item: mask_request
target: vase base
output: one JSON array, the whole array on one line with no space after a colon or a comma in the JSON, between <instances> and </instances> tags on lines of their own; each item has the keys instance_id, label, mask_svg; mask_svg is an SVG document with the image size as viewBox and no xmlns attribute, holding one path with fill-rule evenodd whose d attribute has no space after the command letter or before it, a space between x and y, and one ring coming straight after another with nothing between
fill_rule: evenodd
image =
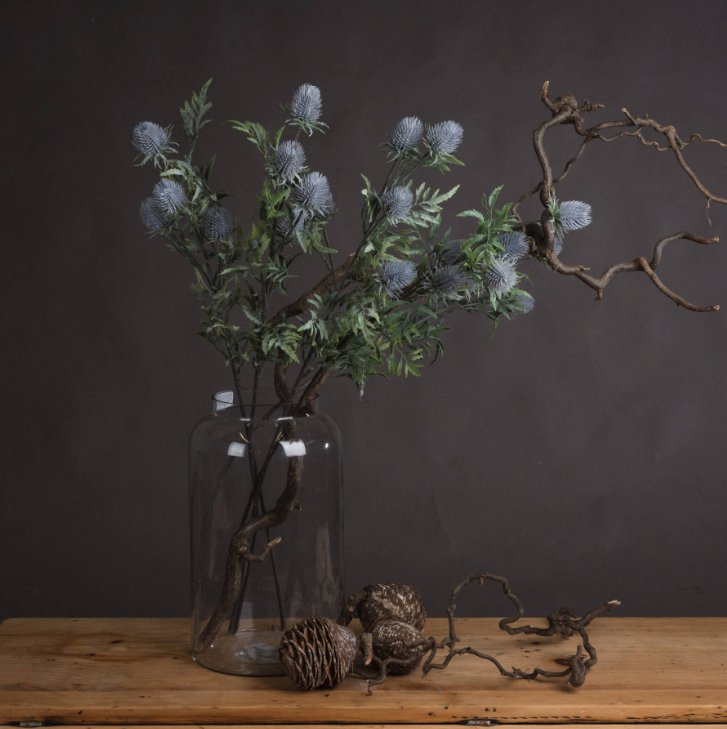
<instances>
[{"instance_id":1,"label":"vase base","mask_svg":"<svg viewBox=\"0 0 727 729\"><path fill-rule=\"evenodd\" d=\"M282 634L280 630L242 630L233 634L223 634L217 637L210 647L193 655L194 660L200 665L208 669L229 674L255 676L269 676L286 675L279 659L278 650Z\"/></svg>"}]
</instances>

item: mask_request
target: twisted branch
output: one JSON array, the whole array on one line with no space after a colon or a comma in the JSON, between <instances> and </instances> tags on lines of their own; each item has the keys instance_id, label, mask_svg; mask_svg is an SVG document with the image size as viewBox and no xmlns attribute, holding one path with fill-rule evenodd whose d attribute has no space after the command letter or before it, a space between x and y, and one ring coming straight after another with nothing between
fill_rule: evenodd
<instances>
[{"instance_id":1,"label":"twisted branch","mask_svg":"<svg viewBox=\"0 0 727 729\"><path fill-rule=\"evenodd\" d=\"M253 539L259 531L277 526L285 521L295 505L302 478L304 460L302 456L288 457L286 484L272 508L254 517L243 516L240 525L230 541L221 596L211 616L199 636L197 648L201 650L211 645L236 603L242 587L242 572L240 568L243 560L250 562L260 562L283 540L279 536L267 542L261 551L256 554L253 550ZM274 447L281 438L292 440L296 438L294 419L282 421L279 439L275 439Z\"/></svg>"},{"instance_id":2,"label":"twisted branch","mask_svg":"<svg viewBox=\"0 0 727 729\"><path fill-rule=\"evenodd\" d=\"M356 256L356 253L351 253L342 264L333 271L329 273L310 289L288 305L282 307L274 316L269 319L268 324L272 326L280 323L286 320L304 313L310 309L310 305L309 301L315 294L324 294L339 286L345 279L348 275L350 271Z\"/></svg>"},{"instance_id":3,"label":"twisted branch","mask_svg":"<svg viewBox=\"0 0 727 729\"><path fill-rule=\"evenodd\" d=\"M678 305L688 310L696 312L716 312L720 310L720 305L699 306L691 303L665 285L655 271L662 259L662 251L667 244L676 240L687 240L703 245L710 245L719 242L719 237L707 238L683 231L661 239L656 243L651 261L642 256L630 261L613 264L598 277L591 276L586 267L579 265L569 265L562 262L554 250L547 250L543 252L543 257L557 273L574 276L596 291L596 297L599 301L603 297L604 289L617 273L643 271L660 291Z\"/></svg>"},{"instance_id":4,"label":"twisted branch","mask_svg":"<svg viewBox=\"0 0 727 729\"><path fill-rule=\"evenodd\" d=\"M649 278L659 291L680 306L693 312L717 312L719 305L700 306L692 303L666 286L656 272L666 245L675 240L687 240L704 245L717 243L719 238L701 236L685 231L661 239L656 243L651 261L642 256L611 265L598 277L589 274L586 265L564 263L555 252L555 233L549 207L556 199L555 188L569 173L582 156L586 146L595 139L607 143L626 137L633 137L645 146L652 147L659 151L671 151L680 167L704 197L708 206L713 203L727 204L727 199L712 192L699 177L685 159L683 150L695 141L727 148L727 143L695 133L685 140L681 138L673 125L661 124L647 115L638 118L623 107L624 118L602 122L590 127L585 127L584 114L603 108L603 104L596 104L586 101L580 105L571 93L552 100L549 95L549 82L545 81L541 91L541 100L551 112L551 117L540 124L533 133L533 145L541 169L542 179L518 199L513 207L513 213L520 219L518 209L525 200L538 193L543 210L538 222L521 223L521 227L533 240L531 255L544 260L558 273L576 277L596 292L596 299L602 299L605 288L616 274L641 271ZM571 125L582 140L575 155L567 161L560 175L554 176L551 161L545 146L546 131L557 125ZM664 144L648 139L643 135L646 129L664 138ZM606 134L610 130L621 130L613 134Z\"/></svg>"},{"instance_id":5,"label":"twisted branch","mask_svg":"<svg viewBox=\"0 0 727 729\"><path fill-rule=\"evenodd\" d=\"M512 591L506 578L488 573L470 575L453 589L447 611L449 630L448 637L439 642L432 638L430 652L423 666L424 676L432 669L444 670L455 657L462 655L472 655L492 663L502 676L530 680L538 678L556 678L569 677L568 684L575 688L582 686L590 669L597 661L597 653L585 629L594 618L619 606L621 601L612 600L595 608L580 618L567 607L554 611L546 618L547 624L544 628L527 624L515 627L511 625L524 617L524 609L521 601ZM498 583L501 587L504 595L514 606L516 615L499 621L499 628L510 635L531 634L546 637L556 635L567 637L578 634L582 642L577 648L576 653L566 658L556 659L556 663L567 667L557 671L538 668L527 670L515 667L507 669L495 657L470 646L455 648L461 639L456 634L455 617L457 598L462 589L473 583L483 585L488 581ZM437 651L446 648L448 652L440 663L434 663Z\"/></svg>"}]
</instances>

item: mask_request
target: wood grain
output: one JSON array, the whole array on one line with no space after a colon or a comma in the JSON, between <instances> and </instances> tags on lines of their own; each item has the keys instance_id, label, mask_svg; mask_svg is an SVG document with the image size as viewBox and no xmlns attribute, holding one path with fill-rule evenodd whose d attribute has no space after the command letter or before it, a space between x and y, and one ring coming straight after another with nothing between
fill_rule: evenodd
<instances>
[{"instance_id":1,"label":"wood grain","mask_svg":"<svg viewBox=\"0 0 727 729\"><path fill-rule=\"evenodd\" d=\"M368 696L365 681L349 678L335 690L302 693L284 678L244 678L215 673L196 666L190 657L187 619L133 619L9 619L0 626L0 722L38 721L69 724L121 724L134 725L354 723L361 724L443 724L474 719L523 724L590 722L613 723L710 723L727 722L727 618L605 618L592 625L591 637L599 649L600 660L581 690L568 689L562 682L528 682L503 679L486 664L471 657L458 658L445 672L391 678ZM484 647L507 664L550 666L552 659L574 652L574 640L513 638L497 631L495 619L462 619L460 633L464 643ZM424 632L441 637L446 631L445 620L430 619Z\"/></svg>"}]
</instances>

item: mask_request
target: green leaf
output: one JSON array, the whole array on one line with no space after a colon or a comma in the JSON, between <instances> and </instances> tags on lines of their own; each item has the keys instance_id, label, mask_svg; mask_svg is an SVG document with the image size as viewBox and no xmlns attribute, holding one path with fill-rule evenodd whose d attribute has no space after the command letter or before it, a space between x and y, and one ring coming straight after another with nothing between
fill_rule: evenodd
<instances>
[{"instance_id":1,"label":"green leaf","mask_svg":"<svg viewBox=\"0 0 727 729\"><path fill-rule=\"evenodd\" d=\"M199 91L193 94L191 99L184 102L180 110L184 132L189 142L193 145L196 141L198 135L200 131L210 120L204 118L207 112L212 108L212 104L207 101L207 90L208 91L213 79L209 78L203 85Z\"/></svg>"},{"instance_id":2,"label":"green leaf","mask_svg":"<svg viewBox=\"0 0 727 729\"><path fill-rule=\"evenodd\" d=\"M235 130L244 134L247 140L254 144L266 160L270 155L271 150L269 138L267 130L260 124L255 122L230 120L228 122Z\"/></svg>"},{"instance_id":3,"label":"green leaf","mask_svg":"<svg viewBox=\"0 0 727 729\"><path fill-rule=\"evenodd\" d=\"M474 209L468 209L457 214L457 217L462 218L474 218L483 223L486 221L482 213Z\"/></svg>"}]
</instances>

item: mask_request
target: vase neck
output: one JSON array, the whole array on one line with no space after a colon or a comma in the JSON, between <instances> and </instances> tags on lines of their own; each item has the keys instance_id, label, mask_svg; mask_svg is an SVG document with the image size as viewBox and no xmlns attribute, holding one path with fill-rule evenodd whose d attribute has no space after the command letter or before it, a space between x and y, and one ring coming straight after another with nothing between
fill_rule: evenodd
<instances>
[{"instance_id":1,"label":"vase neck","mask_svg":"<svg viewBox=\"0 0 727 729\"><path fill-rule=\"evenodd\" d=\"M255 398L250 391L242 393L244 398L241 405L235 392L231 390L222 390L215 393L212 397L212 409L214 416L224 413L228 415L237 415L242 418L250 420L258 420L279 419L283 417L297 417L311 415L309 411L294 411L291 403L282 402L272 389L260 389Z\"/></svg>"}]
</instances>

